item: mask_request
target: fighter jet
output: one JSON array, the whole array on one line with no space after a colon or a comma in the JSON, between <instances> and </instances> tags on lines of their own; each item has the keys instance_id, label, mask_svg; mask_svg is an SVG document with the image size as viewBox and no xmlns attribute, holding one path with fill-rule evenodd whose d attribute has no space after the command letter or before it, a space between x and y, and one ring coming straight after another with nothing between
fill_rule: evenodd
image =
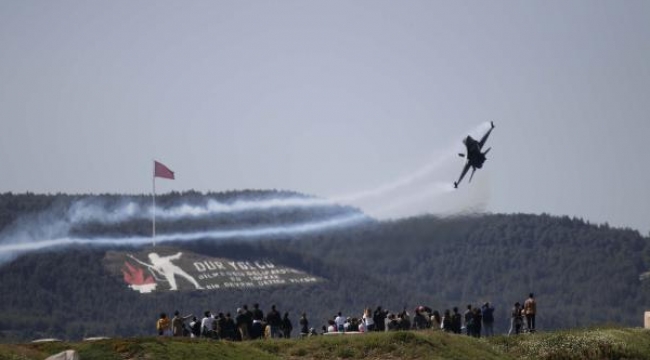
<instances>
[{"instance_id":1,"label":"fighter jet","mask_svg":"<svg viewBox=\"0 0 650 360\"><path fill-rule=\"evenodd\" d=\"M476 170L482 168L484 162L485 162L487 153L492 149L488 148L484 153L482 150L490 134L495 127L492 121L491 123L491 127L479 142L468 135L463 141L467 150L467 155L459 153L459 157L466 157L467 161L457 182L454 182L454 187L457 188L459 183L460 183L468 171L471 166L472 172L469 181L470 183Z\"/></svg>"}]
</instances>

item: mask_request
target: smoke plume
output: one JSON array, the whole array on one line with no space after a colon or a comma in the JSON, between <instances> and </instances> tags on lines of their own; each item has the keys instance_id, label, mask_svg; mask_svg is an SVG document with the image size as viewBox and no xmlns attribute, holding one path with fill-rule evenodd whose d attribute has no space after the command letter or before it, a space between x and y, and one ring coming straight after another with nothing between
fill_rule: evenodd
<instances>
[{"instance_id":1,"label":"smoke plume","mask_svg":"<svg viewBox=\"0 0 650 360\"><path fill-rule=\"evenodd\" d=\"M226 214L233 215L254 211L272 211L280 209L309 209L339 205L357 206L373 216L394 218L397 210L411 207L420 202L431 201L439 196L453 192L451 181L430 181L429 177L454 158L458 149L458 143L441 152L421 168L396 180L374 188L324 199L296 195L273 198L254 199L246 198L225 201L209 198L200 203L188 203L156 208L128 198L109 204L92 196L76 201L67 209L56 208L44 213L20 219L0 234L0 261L10 259L20 253L80 244L98 246L132 245L137 246L151 243L153 238L146 236L106 237L81 238L70 235L72 228L86 224L117 225L128 221L152 219L154 213L158 222L215 217ZM233 239L252 239L279 236L295 235L357 225L372 219L359 212L308 222L223 230L200 231L188 233L157 234L156 242ZM468 132L473 135L489 128L488 122Z\"/></svg>"}]
</instances>

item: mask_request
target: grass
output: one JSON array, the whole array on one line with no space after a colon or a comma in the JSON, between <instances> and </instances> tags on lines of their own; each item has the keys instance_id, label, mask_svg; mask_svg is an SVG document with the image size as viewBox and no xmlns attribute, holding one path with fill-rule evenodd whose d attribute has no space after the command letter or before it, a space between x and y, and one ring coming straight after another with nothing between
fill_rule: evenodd
<instances>
[{"instance_id":1,"label":"grass","mask_svg":"<svg viewBox=\"0 0 650 360\"><path fill-rule=\"evenodd\" d=\"M650 330L637 329L608 327L610 328L594 328L579 330L572 330L552 332L548 333L514 337L499 337L494 339L493 344L502 351L521 359L544 359L548 360L563 359L571 360L592 359L650 359Z\"/></svg>"},{"instance_id":2,"label":"grass","mask_svg":"<svg viewBox=\"0 0 650 360\"><path fill-rule=\"evenodd\" d=\"M502 359L503 355L487 344L462 336L455 336L438 332L394 332L389 333L375 333L351 336L323 336L301 340L283 341L274 353L283 358L312 359L460 359L478 359ZM265 347L264 343L257 343L253 345Z\"/></svg>"},{"instance_id":3,"label":"grass","mask_svg":"<svg viewBox=\"0 0 650 360\"><path fill-rule=\"evenodd\" d=\"M436 331L376 333L345 336L320 336L303 339L255 341L238 343L197 339L152 337L104 340L93 342L71 343L11 344L0 345L0 360L41 360L50 355L69 349L77 350L82 360L126 360L163 360L182 359L199 360L216 358L237 360L252 359L292 359L296 360L361 359L507 359L579 360L588 359L650 359L650 330L608 327L530 334L510 337L500 336L487 339L476 339L461 335L453 335Z\"/></svg>"}]
</instances>

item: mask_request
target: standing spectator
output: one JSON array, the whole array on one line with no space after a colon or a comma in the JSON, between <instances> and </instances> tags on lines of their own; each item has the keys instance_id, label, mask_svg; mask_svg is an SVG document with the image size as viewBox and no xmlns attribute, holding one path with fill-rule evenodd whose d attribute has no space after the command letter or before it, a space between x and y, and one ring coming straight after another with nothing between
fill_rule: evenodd
<instances>
[{"instance_id":1,"label":"standing spectator","mask_svg":"<svg viewBox=\"0 0 650 360\"><path fill-rule=\"evenodd\" d=\"M395 331L399 330L399 323L396 315L392 313L388 313L385 319L385 331Z\"/></svg>"},{"instance_id":2,"label":"standing spectator","mask_svg":"<svg viewBox=\"0 0 650 360\"><path fill-rule=\"evenodd\" d=\"M431 318L433 311L432 309L427 306L419 306L418 309L419 309L421 314L425 317L426 323L426 327L429 328L431 327Z\"/></svg>"},{"instance_id":3,"label":"standing spectator","mask_svg":"<svg viewBox=\"0 0 650 360\"><path fill-rule=\"evenodd\" d=\"M309 323L305 312L303 312L299 321L301 328L300 332L302 337L307 336L309 333Z\"/></svg>"},{"instance_id":4,"label":"standing spectator","mask_svg":"<svg viewBox=\"0 0 650 360\"><path fill-rule=\"evenodd\" d=\"M342 312L339 311L337 315L334 320L336 324L338 333L339 332L344 332L345 330L345 324L346 320L345 317L342 316Z\"/></svg>"},{"instance_id":5,"label":"standing spectator","mask_svg":"<svg viewBox=\"0 0 650 360\"><path fill-rule=\"evenodd\" d=\"M464 317L466 333L468 336L472 335L474 323L473 320L474 317L472 307L471 305L467 305L467 309L465 313L464 312Z\"/></svg>"},{"instance_id":6,"label":"standing spectator","mask_svg":"<svg viewBox=\"0 0 650 360\"><path fill-rule=\"evenodd\" d=\"M494 335L493 331L494 317L493 313L494 309L489 302L485 302L481 309L482 314L483 328L485 336L492 336Z\"/></svg>"},{"instance_id":7,"label":"standing spectator","mask_svg":"<svg viewBox=\"0 0 650 360\"><path fill-rule=\"evenodd\" d=\"M482 316L481 310L478 308L474 308L473 311L473 321L472 336L479 338L480 338L481 334Z\"/></svg>"},{"instance_id":8,"label":"standing spectator","mask_svg":"<svg viewBox=\"0 0 650 360\"><path fill-rule=\"evenodd\" d=\"M292 324L289 318L289 313L285 311L283 319L282 317L281 327L284 339L285 338L290 338L292 329L293 329Z\"/></svg>"},{"instance_id":9,"label":"standing spectator","mask_svg":"<svg viewBox=\"0 0 650 360\"><path fill-rule=\"evenodd\" d=\"M507 335L511 335L513 331L514 331L516 335L520 333L522 325L521 308L520 302L516 302L511 312L511 323L510 328Z\"/></svg>"},{"instance_id":10,"label":"standing spectator","mask_svg":"<svg viewBox=\"0 0 650 360\"><path fill-rule=\"evenodd\" d=\"M267 322L270 327L270 333L271 331L270 338L277 338L282 337L280 330L281 322L282 322L280 313L277 310L275 305L272 305L271 311L267 315Z\"/></svg>"},{"instance_id":11,"label":"standing spectator","mask_svg":"<svg viewBox=\"0 0 650 360\"><path fill-rule=\"evenodd\" d=\"M448 309L444 311L444 314L441 323L441 329L445 332L455 332L454 326L453 323L453 317L451 314L449 309Z\"/></svg>"},{"instance_id":12,"label":"standing spectator","mask_svg":"<svg viewBox=\"0 0 650 360\"><path fill-rule=\"evenodd\" d=\"M451 316L451 325L454 333L459 334L461 333L461 328L462 328L461 324L461 320L462 318L457 307L453 307L453 313Z\"/></svg>"},{"instance_id":13,"label":"standing spectator","mask_svg":"<svg viewBox=\"0 0 650 360\"><path fill-rule=\"evenodd\" d=\"M169 336L170 334L170 321L166 314L167 313L161 313L159 318L156 324L156 328L158 332L158 335L163 336Z\"/></svg>"},{"instance_id":14,"label":"standing spectator","mask_svg":"<svg viewBox=\"0 0 650 360\"><path fill-rule=\"evenodd\" d=\"M175 311L174 316L174 317L171 322L172 331L172 335L176 337L181 336L187 336L186 332L187 332L184 321L189 318L193 316L192 314L182 317L180 315L179 311Z\"/></svg>"},{"instance_id":15,"label":"standing spectator","mask_svg":"<svg viewBox=\"0 0 650 360\"><path fill-rule=\"evenodd\" d=\"M403 311L398 314L398 322L399 324L398 329L401 330L410 330L412 326L409 313L408 313L406 309L404 307Z\"/></svg>"},{"instance_id":16,"label":"standing spectator","mask_svg":"<svg viewBox=\"0 0 650 360\"><path fill-rule=\"evenodd\" d=\"M253 320L257 320L261 322L264 318L263 310L259 309L259 304L257 303L256 302L253 306L254 308L252 312L253 318Z\"/></svg>"},{"instance_id":17,"label":"standing spectator","mask_svg":"<svg viewBox=\"0 0 650 360\"><path fill-rule=\"evenodd\" d=\"M373 315L373 320L375 324L375 329L378 331L385 331L385 322L387 315L386 317L387 314L383 311L381 306L378 306Z\"/></svg>"},{"instance_id":18,"label":"standing spectator","mask_svg":"<svg viewBox=\"0 0 650 360\"><path fill-rule=\"evenodd\" d=\"M442 329L442 320L440 315L438 311L434 310L430 318L431 326L431 327L434 331Z\"/></svg>"},{"instance_id":19,"label":"standing spectator","mask_svg":"<svg viewBox=\"0 0 650 360\"><path fill-rule=\"evenodd\" d=\"M214 333L216 338L221 339L226 339L226 329L227 331L226 319L225 315L221 312L216 316L213 326Z\"/></svg>"},{"instance_id":20,"label":"standing spectator","mask_svg":"<svg viewBox=\"0 0 650 360\"><path fill-rule=\"evenodd\" d=\"M252 315L253 321L250 335L252 339L258 339L263 336L265 324L263 323L264 317L263 311L259 307L259 303L254 303L253 308Z\"/></svg>"},{"instance_id":21,"label":"standing spectator","mask_svg":"<svg viewBox=\"0 0 650 360\"><path fill-rule=\"evenodd\" d=\"M250 336L253 340L262 338L264 330L264 325L262 319L254 319L253 322L251 329Z\"/></svg>"},{"instance_id":22,"label":"standing spectator","mask_svg":"<svg viewBox=\"0 0 650 360\"><path fill-rule=\"evenodd\" d=\"M253 318L253 314L252 312L248 310L248 308L247 304L244 304L242 308L243 308L243 312L245 317L246 325L247 323L247 329L248 337L250 340L250 333L252 328Z\"/></svg>"},{"instance_id":23,"label":"standing spectator","mask_svg":"<svg viewBox=\"0 0 650 360\"><path fill-rule=\"evenodd\" d=\"M521 326L521 333L527 332L529 330L525 327L527 326L526 321L526 314L523 305L521 305L520 310L520 316L522 325Z\"/></svg>"},{"instance_id":24,"label":"standing spectator","mask_svg":"<svg viewBox=\"0 0 650 360\"><path fill-rule=\"evenodd\" d=\"M428 323L426 317L421 313L419 308L415 308L415 314L413 318L413 329L418 330L423 330L427 328L428 327Z\"/></svg>"},{"instance_id":25,"label":"standing spectator","mask_svg":"<svg viewBox=\"0 0 650 360\"><path fill-rule=\"evenodd\" d=\"M365 331L370 332L375 330L375 324L373 316L372 311L370 308L366 308L363 315L363 319Z\"/></svg>"},{"instance_id":26,"label":"standing spectator","mask_svg":"<svg viewBox=\"0 0 650 360\"><path fill-rule=\"evenodd\" d=\"M536 302L534 298L534 294L530 293L528 299L524 303L524 310L526 318L527 325L528 331L534 333L535 331L535 326L536 306Z\"/></svg>"},{"instance_id":27,"label":"standing spectator","mask_svg":"<svg viewBox=\"0 0 650 360\"><path fill-rule=\"evenodd\" d=\"M223 336L220 338L233 341L236 340L237 336L237 330L235 322L231 316L230 312L227 312L223 323L223 327L222 332Z\"/></svg>"},{"instance_id":28,"label":"standing spectator","mask_svg":"<svg viewBox=\"0 0 650 360\"><path fill-rule=\"evenodd\" d=\"M248 324L248 320L246 314L242 308L238 308L237 310L237 314L235 318L237 329L238 330L240 339L243 341L249 340Z\"/></svg>"},{"instance_id":29,"label":"standing spectator","mask_svg":"<svg viewBox=\"0 0 650 360\"><path fill-rule=\"evenodd\" d=\"M211 315L210 311L205 311L204 313L204 317L201 321L200 332L202 337L212 337L214 324L215 320L213 316Z\"/></svg>"},{"instance_id":30,"label":"standing spectator","mask_svg":"<svg viewBox=\"0 0 650 360\"><path fill-rule=\"evenodd\" d=\"M201 323L196 317L193 317L192 320L189 325L190 327L191 336L192 338L196 338L200 337L200 333Z\"/></svg>"}]
</instances>

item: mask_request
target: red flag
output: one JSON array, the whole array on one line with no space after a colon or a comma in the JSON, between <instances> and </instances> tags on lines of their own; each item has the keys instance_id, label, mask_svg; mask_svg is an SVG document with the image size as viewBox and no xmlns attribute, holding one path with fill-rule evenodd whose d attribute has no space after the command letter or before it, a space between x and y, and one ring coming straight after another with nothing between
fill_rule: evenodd
<instances>
[{"instance_id":1,"label":"red flag","mask_svg":"<svg viewBox=\"0 0 650 360\"><path fill-rule=\"evenodd\" d=\"M174 172L161 163L154 161L155 165L154 172L154 177L157 177L169 179L174 179Z\"/></svg>"}]
</instances>

